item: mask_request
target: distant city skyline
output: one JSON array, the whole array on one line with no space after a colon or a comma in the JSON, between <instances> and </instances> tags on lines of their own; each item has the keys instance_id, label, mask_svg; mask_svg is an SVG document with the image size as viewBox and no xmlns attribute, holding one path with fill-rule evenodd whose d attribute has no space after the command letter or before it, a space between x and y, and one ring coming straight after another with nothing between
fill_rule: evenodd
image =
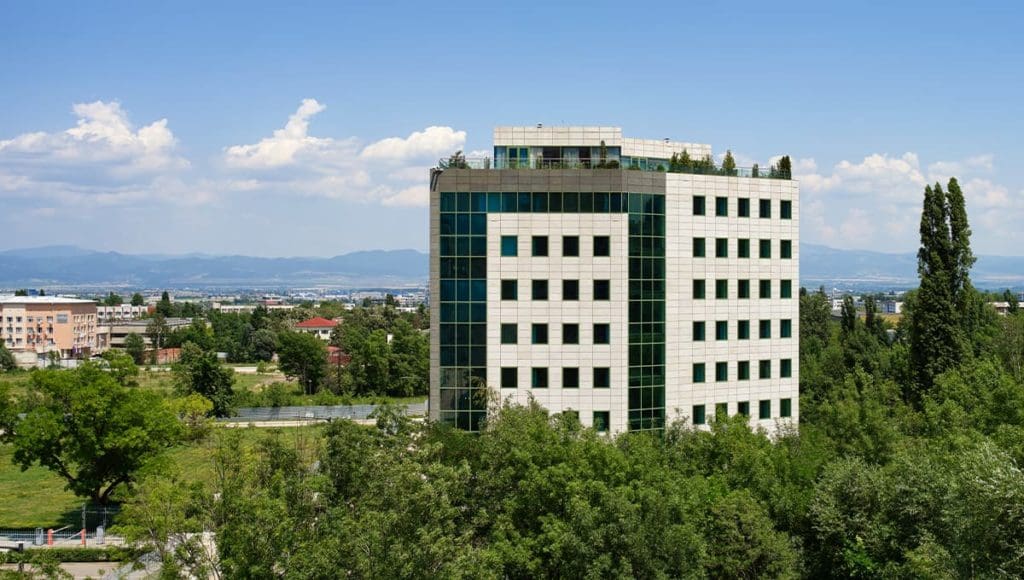
<instances>
[{"instance_id":1,"label":"distant city skyline","mask_svg":"<svg viewBox=\"0 0 1024 580\"><path fill-rule=\"evenodd\" d=\"M924 184L959 176L967 198L976 254L1023 255L1024 176L1012 169L1024 151L1019 103L1024 102L1024 50L1017 29L1024 7L1003 1L970 8L948 2L853 5L732 3L727 11L670 3L631 10L621 4L594 2L581 6L524 5L513 11L478 3L431 5L386 2L349 5L310 2L271 7L240 2L158 5L112 2L95 5L70 3L5 5L0 91L0 249L64 244L127 253L201 253L264 256L330 256L366 249L427 249L427 170L455 150L489 155L495 125L613 125L636 137L710 143L718 156L730 148L743 166L789 153L801 188L802 240L834 247L906 253L915 249Z\"/></svg>"}]
</instances>

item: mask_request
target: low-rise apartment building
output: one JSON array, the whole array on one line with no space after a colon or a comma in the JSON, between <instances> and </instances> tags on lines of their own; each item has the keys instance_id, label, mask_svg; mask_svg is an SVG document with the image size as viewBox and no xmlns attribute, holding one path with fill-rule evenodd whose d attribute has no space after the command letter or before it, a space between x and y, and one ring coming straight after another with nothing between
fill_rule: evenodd
<instances>
[{"instance_id":1,"label":"low-rise apartment building","mask_svg":"<svg viewBox=\"0 0 1024 580\"><path fill-rule=\"evenodd\" d=\"M0 341L15 354L21 364L30 365L47 356L51 352L57 352L63 358L84 358L103 351L107 346L104 333L98 332L97 305L93 301L70 298L43 296L9 296L0 298Z\"/></svg>"}]
</instances>

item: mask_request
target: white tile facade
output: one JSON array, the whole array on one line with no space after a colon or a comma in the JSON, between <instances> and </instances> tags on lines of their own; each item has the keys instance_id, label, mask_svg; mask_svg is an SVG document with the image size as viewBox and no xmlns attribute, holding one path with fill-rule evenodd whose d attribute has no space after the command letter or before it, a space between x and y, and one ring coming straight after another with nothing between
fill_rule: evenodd
<instances>
[{"instance_id":1,"label":"white tile facade","mask_svg":"<svg viewBox=\"0 0 1024 580\"><path fill-rule=\"evenodd\" d=\"M626 392L628 357L628 262L627 213L612 214L488 214L488 376L492 385L499 385L502 367L518 367L518 389L498 388L501 398L526 403L531 396L548 410L577 409L583 425L591 426L594 411L610 411L611 430L621 431L626 429L627 405ZM549 368L549 385L547 389L531 389L531 367ZM549 324L548 345L531 345L531 328L534 323ZM594 323L609 323L611 336L610 345L594 345L593 328ZM610 367L611 388L593 388L593 367ZM518 324L517 345L501 345L500 323ZM500 288L502 279L519 281L517 301L500 300ZM502 257L500 249L501 236L517 235L518 257ZM562 326L566 323L579 323L579 345L563 345ZM593 301L593 280L610 280L610 301ZM548 257L535 257L531 254L532 236L547 236L549 241ZM531 280L548 280L549 300L531 300ZM580 368L579 388L562 388L563 367ZM610 236L610 257L594 257L593 236ZM579 280L579 301L563 301L562 280ZM579 236L579 257L563 257L563 236Z\"/></svg>"},{"instance_id":2,"label":"white tile facade","mask_svg":"<svg viewBox=\"0 0 1024 580\"><path fill-rule=\"evenodd\" d=\"M798 421L799 253L799 193L796 181L679 174L667 174L666 210L668 215L666 236L667 284L667 333L666 406L668 419L680 415L692 419L693 405L705 405L706 417L710 420L718 403L728 403L728 414L736 414L739 402L749 402L752 423L770 430L775 426L783 399L789 399L792 411L789 421ZM693 298L693 279L707 280L705 299ZM715 239L728 239L728 258L715 258ZM718 279L728 280L728 299L715 299L715 286ZM759 401L771 400L771 420L758 420ZM693 341L693 321L705 321L705 341ZM705 383L693 383L693 363L705 363ZM728 362L728 381L716 382L715 363ZM705 216L693 216L694 195L705 197ZM705 238L705 258L693 258L694 238ZM716 216L716 197L728 198L728 217ZM771 360L771 379L758 379L760 360ZM750 380L738 380L738 362L750 361ZM750 239L750 258L738 258L739 239ZM771 299L759 298L759 281L771 280ZM739 198L750 199L750 217L738 217ZM771 339L759 339L760 320L770 320ZM728 340L716 340L717 321L727 321ZM771 218L759 218L760 200L771 200ZM791 201L792 219L780 219L780 201ZM759 258L759 240L770 240L771 258ZM739 280L750 280L750 298L738 298ZM737 338L740 320L749 320L750 339ZM791 299L780 298L781 280L791 280ZM781 259L781 240L791 241L792 259ZM790 320L792 338L780 338L781 320ZM781 361L791 360L792 377L780 378Z\"/></svg>"}]
</instances>

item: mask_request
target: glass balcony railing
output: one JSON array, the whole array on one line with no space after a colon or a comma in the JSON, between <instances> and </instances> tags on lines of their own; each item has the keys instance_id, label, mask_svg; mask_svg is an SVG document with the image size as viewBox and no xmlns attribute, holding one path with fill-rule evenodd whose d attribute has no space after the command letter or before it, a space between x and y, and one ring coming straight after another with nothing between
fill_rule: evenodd
<instances>
[{"instance_id":1,"label":"glass balcony railing","mask_svg":"<svg viewBox=\"0 0 1024 580\"><path fill-rule=\"evenodd\" d=\"M702 175L730 176L750 178L779 179L787 180L791 178L790 174L776 168L738 167L729 170L700 163L688 166L678 165L672 167L667 163L647 163L646 167L636 164L623 164L617 159L608 159L603 161L591 159L551 158L538 158L527 160L458 157L440 160L438 169L472 169L477 170L500 169L529 169L533 170L556 169L584 170L597 169L631 170L638 171L680 173Z\"/></svg>"}]
</instances>

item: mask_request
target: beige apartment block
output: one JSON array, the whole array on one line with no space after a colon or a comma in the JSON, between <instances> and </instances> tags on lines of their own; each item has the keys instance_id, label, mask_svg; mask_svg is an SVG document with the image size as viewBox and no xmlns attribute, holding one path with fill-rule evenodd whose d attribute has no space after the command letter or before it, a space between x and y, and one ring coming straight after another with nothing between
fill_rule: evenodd
<instances>
[{"instance_id":1,"label":"beige apartment block","mask_svg":"<svg viewBox=\"0 0 1024 580\"><path fill-rule=\"evenodd\" d=\"M0 341L21 360L27 360L32 352L40 358L56 351L63 358L85 358L106 349L105 335L98 330L97 305L94 301L69 298L41 296L23 297L0 297Z\"/></svg>"}]
</instances>

